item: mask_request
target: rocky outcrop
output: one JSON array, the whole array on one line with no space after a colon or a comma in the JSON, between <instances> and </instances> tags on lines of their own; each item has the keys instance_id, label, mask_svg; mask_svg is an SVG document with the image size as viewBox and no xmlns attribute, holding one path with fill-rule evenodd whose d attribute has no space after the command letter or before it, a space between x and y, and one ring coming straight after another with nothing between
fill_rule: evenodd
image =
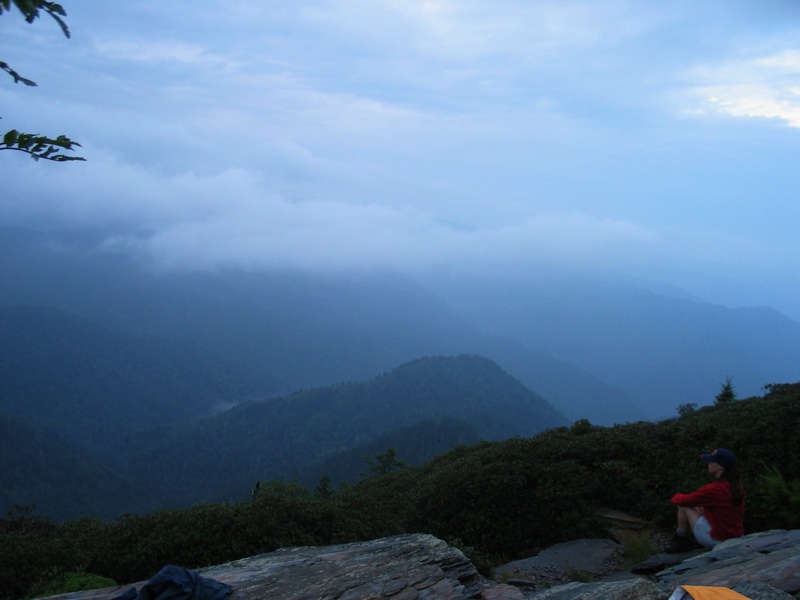
<instances>
[{"instance_id":1,"label":"rocky outcrop","mask_svg":"<svg viewBox=\"0 0 800 600\"><path fill-rule=\"evenodd\" d=\"M745 583L762 583L796 596L800 593L800 530L774 530L749 535L743 538L729 540L706 552L657 573L658 587L664 591L674 589L677 583L690 585L721 586L734 588Z\"/></svg>"},{"instance_id":2,"label":"rocky outcrop","mask_svg":"<svg viewBox=\"0 0 800 600\"><path fill-rule=\"evenodd\" d=\"M800 531L773 530L728 541L707 552L694 551L683 555L656 555L627 571L608 572L621 547L607 540L579 540L554 546L533 558L513 562L498 569L500 583L482 578L469 560L458 550L428 534L408 534L364 542L321 547L289 548L200 570L201 575L230 585L234 592L229 600L250 600L272 598L287 600L362 600L373 599L396 600L526 600L666 600L679 585L695 585L728 587L753 600L780 600L800 597ZM132 586L54 596L63 600L111 600ZM534 581L538 574L565 578L579 574L601 577L598 581L565 583L544 589Z\"/></svg>"},{"instance_id":3,"label":"rocky outcrop","mask_svg":"<svg viewBox=\"0 0 800 600\"><path fill-rule=\"evenodd\" d=\"M201 571L203 575L231 585L235 591L232 600L275 598L287 600L317 600L321 598L348 600L379 598L398 600L425 599L458 600L480 598L482 586L476 569L463 553L431 535L411 534L365 542L323 547L289 548L252 558L236 561Z\"/></svg>"},{"instance_id":4,"label":"rocky outcrop","mask_svg":"<svg viewBox=\"0 0 800 600\"><path fill-rule=\"evenodd\" d=\"M727 587L753 600L776 600L800 597L800 531L773 530L754 534L722 543L710 551L694 551L679 555L671 554L658 554L626 571L610 574L599 580L587 583L574 582L528 593L524 597L539 600L666 600L679 585ZM590 564L599 568L608 556L608 549L601 546L576 545L586 540L560 545L559 556L562 570L567 556L583 554L582 549L591 549L590 556L568 562L568 569L577 564ZM528 586L534 590L537 570L542 568L542 563L529 558L533 580ZM527 581L523 579L509 580L523 588ZM515 561L512 565L526 565L525 561ZM550 568L556 567L559 563L549 562ZM517 575L524 577L518 570Z\"/></svg>"},{"instance_id":5,"label":"rocky outcrop","mask_svg":"<svg viewBox=\"0 0 800 600\"><path fill-rule=\"evenodd\" d=\"M410 534L364 542L329 546L288 548L200 570L200 576L228 584L233 590L230 600L259 600L269 598L285 600L351 600L372 599L395 600L420 600L431 599L454 600L480 599L484 587L477 570L463 553L431 535ZM132 586L124 586L91 592L81 592L53 597L63 600L111 600ZM144 582L133 585L139 589Z\"/></svg>"}]
</instances>

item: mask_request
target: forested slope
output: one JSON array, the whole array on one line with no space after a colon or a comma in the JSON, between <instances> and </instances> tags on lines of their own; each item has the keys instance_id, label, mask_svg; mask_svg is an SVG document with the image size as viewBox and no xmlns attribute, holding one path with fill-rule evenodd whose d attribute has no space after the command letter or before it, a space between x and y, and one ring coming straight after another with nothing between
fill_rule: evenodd
<instances>
[{"instance_id":1,"label":"forested slope","mask_svg":"<svg viewBox=\"0 0 800 600\"><path fill-rule=\"evenodd\" d=\"M0 507L7 510L12 504L37 504L47 515L60 519L89 515L116 515L125 512L187 506L197 502L236 501L246 498L256 481L268 479L299 480L312 488L325 475L336 485L341 481L355 482L366 467L363 459L395 447L399 460L416 465L459 444L529 435L568 423L566 418L540 397L486 358L468 355L455 357L429 357L413 361L371 380L312 389L285 396L248 402L214 415L197 418L190 416L191 405L184 406L184 418L168 420L154 408L143 414L144 420L136 422L137 414L121 406L115 420L90 412L87 416L89 424L98 423L108 435L106 443L94 442L91 469L113 470L119 477L96 486L84 477L73 477L71 484L55 477L46 461L32 460L39 446L22 435L12 443L11 438L0 439L0 452L19 453L15 469L31 474L28 480L19 479ZM49 419L70 419L69 406L56 406ZM87 456L64 441L60 456ZM87 403L74 402L73 410L86 410ZM124 493L128 488L144 491L133 495ZM80 504L89 494L94 494L91 503ZM41 436L59 437L39 429ZM37 481L48 482L49 488L36 485ZM56 497L46 493L48 489L57 491Z\"/></svg>"},{"instance_id":2,"label":"forested slope","mask_svg":"<svg viewBox=\"0 0 800 600\"><path fill-rule=\"evenodd\" d=\"M113 507L128 504L135 496L133 486L116 472L92 459L49 432L21 418L0 413L0 508L4 513L17 504L34 505L39 514L50 515L92 515L109 518L116 516Z\"/></svg>"},{"instance_id":3,"label":"forested slope","mask_svg":"<svg viewBox=\"0 0 800 600\"><path fill-rule=\"evenodd\" d=\"M93 452L122 435L174 424L213 412L221 399L241 399L243 378L235 365L186 343L177 342L153 335L137 335L108 329L86 319L67 314L56 309L27 306L0 307L0 411L24 417Z\"/></svg>"},{"instance_id":4,"label":"forested slope","mask_svg":"<svg viewBox=\"0 0 800 600\"><path fill-rule=\"evenodd\" d=\"M362 383L346 383L243 404L221 414L150 436L126 454L126 475L137 481L149 481L159 499L181 505L198 500L242 499L259 479L310 477L319 470L312 467L332 456L374 443L400 429L429 420L428 436L417 436L419 447L398 458L422 462L445 449L427 438L445 435L453 444L463 441L462 431L445 433L456 418L482 440L495 440L532 435L549 428L564 425L568 421L549 404L486 358L471 356L423 358L404 364L381 376ZM354 466L351 462L348 479L353 481ZM420 452L420 447L430 447L427 453Z\"/></svg>"}]
</instances>

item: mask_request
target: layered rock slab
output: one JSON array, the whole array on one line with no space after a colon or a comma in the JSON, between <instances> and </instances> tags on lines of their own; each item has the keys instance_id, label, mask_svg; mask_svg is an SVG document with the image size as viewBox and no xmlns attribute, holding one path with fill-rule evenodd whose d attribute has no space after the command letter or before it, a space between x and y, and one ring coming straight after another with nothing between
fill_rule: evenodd
<instances>
[{"instance_id":1,"label":"layered rock slab","mask_svg":"<svg viewBox=\"0 0 800 600\"><path fill-rule=\"evenodd\" d=\"M235 591L231 600L245 600L265 598L281 598L285 600L318 600L322 598L340 600L371 599L411 600L431 598L446 600L481 598L482 585L476 569L463 553L431 535L411 534L363 542L321 547L290 548L201 570L201 574L231 585Z\"/></svg>"},{"instance_id":2,"label":"layered rock slab","mask_svg":"<svg viewBox=\"0 0 800 600\"><path fill-rule=\"evenodd\" d=\"M659 588L666 591L677 584L736 587L739 583L763 583L792 595L800 594L800 530L770 530L723 542L711 550L658 573Z\"/></svg>"},{"instance_id":3,"label":"layered rock slab","mask_svg":"<svg viewBox=\"0 0 800 600\"><path fill-rule=\"evenodd\" d=\"M482 598L483 586L478 571L462 552L433 536L425 534L408 534L369 541L320 547L304 547L288 548L199 570L201 576L229 584L234 590L229 600L252 600L270 598L285 600L430 600L466 600ZM145 581L133 585L54 596L52 600L111 600L131 587L141 588Z\"/></svg>"}]
</instances>

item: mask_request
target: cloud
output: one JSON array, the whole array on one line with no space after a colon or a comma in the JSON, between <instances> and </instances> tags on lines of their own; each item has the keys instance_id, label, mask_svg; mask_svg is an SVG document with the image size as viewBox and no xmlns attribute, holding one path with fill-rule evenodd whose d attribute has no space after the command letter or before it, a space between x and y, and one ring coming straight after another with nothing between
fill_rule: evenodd
<instances>
[{"instance_id":1,"label":"cloud","mask_svg":"<svg viewBox=\"0 0 800 600\"><path fill-rule=\"evenodd\" d=\"M800 88L791 89L780 91L767 86L729 86L708 88L706 92L709 102L717 106L720 111L736 117L749 117L775 119L783 121L791 127L800 127Z\"/></svg>"},{"instance_id":2,"label":"cloud","mask_svg":"<svg viewBox=\"0 0 800 600\"><path fill-rule=\"evenodd\" d=\"M624 219L599 218L579 213L551 213L531 216L516 223L465 227L440 220L433 214L409 202L391 206L377 202L354 203L336 200L292 200L265 187L260 178L239 168L204 174L186 172L169 176L124 163L107 155L95 158L90 179L82 168L57 170L38 184L36 196L19 193L39 171L41 164L23 161L6 182L9 192L0 202L4 221L41 227L62 226L110 231L107 246L141 254L164 269L213 269L225 266L256 268L281 267L313 270L391 268L410 271L465 263L490 269L498 265L528 265L536 263L603 263L656 243L656 234Z\"/></svg>"},{"instance_id":3,"label":"cloud","mask_svg":"<svg viewBox=\"0 0 800 600\"><path fill-rule=\"evenodd\" d=\"M414 53L427 53L430 59L472 61L482 57L512 57L523 62L558 58L556 50L563 52L569 48L591 48L606 45L611 35L617 40L642 34L661 18L661 13L632 2L612 2L601 5L582 1L540 1L533 3L501 1L490 4L473 0L362 0L348 3L347 11L336 1L319 2L303 10L304 17L321 29L334 30L372 42L379 42L378 48L391 49L397 45Z\"/></svg>"},{"instance_id":4,"label":"cloud","mask_svg":"<svg viewBox=\"0 0 800 600\"><path fill-rule=\"evenodd\" d=\"M201 66L220 65L232 67L237 66L237 62L221 55L212 53L201 45L188 43L182 43L171 40L162 41L130 37L126 38L108 37L99 36L94 39L94 48L99 55L118 61L152 62L157 63L183 63Z\"/></svg>"},{"instance_id":5,"label":"cloud","mask_svg":"<svg viewBox=\"0 0 800 600\"><path fill-rule=\"evenodd\" d=\"M700 70L702 78L709 80L708 84L696 87L696 91L705 101L719 112L736 117L776 119L791 127L800 127L800 82L797 77L800 72L800 50L789 49L775 54L727 63L714 67L705 67Z\"/></svg>"},{"instance_id":6,"label":"cloud","mask_svg":"<svg viewBox=\"0 0 800 600\"><path fill-rule=\"evenodd\" d=\"M81 142L89 163L56 167L0 157L4 190L0 197L0 223L104 228L112 243L149 256L165 268L286 265L308 268L424 267L459 264L485 268L514 265L521 270L538 261L640 268L686 265L784 264L796 259L797 172L782 159L794 150L790 127L800 127L797 34L785 3L671 1L658 4L629 1L554 0L481 2L477 0L319 0L277 3L252 0L209 0L198 3L121 3L101 11L79 2L70 10L71 40L51 29L0 19L0 38L8 32L8 59L41 85L31 92L9 84L0 89L4 122L24 130L64 133ZM676 119L675 105L718 118Z\"/></svg>"},{"instance_id":7,"label":"cloud","mask_svg":"<svg viewBox=\"0 0 800 600\"><path fill-rule=\"evenodd\" d=\"M373 204L357 206L335 202L311 202L291 203L274 199L249 208L244 216L231 214L211 220L183 221L146 236L115 238L111 243L148 255L163 269L214 269L220 267L272 268L277 267L311 270L391 269L420 272L433 268L469 265L481 269L530 267L537 264L556 265L581 265L609 263L618 258L616 254L652 244L653 234L631 223L592 218L585 215L545 215L510 227L463 230L436 221L412 208L400 209Z\"/></svg>"}]
</instances>

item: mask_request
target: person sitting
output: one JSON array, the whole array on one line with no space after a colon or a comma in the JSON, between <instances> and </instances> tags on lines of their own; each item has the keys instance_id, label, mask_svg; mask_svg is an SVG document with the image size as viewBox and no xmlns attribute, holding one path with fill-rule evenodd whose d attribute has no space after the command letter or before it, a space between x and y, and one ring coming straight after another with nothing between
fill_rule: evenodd
<instances>
[{"instance_id":1,"label":"person sitting","mask_svg":"<svg viewBox=\"0 0 800 600\"><path fill-rule=\"evenodd\" d=\"M713 481L688 494L677 493L672 496L670 502L678 507L676 532L665 548L665 552L676 553L696 548L712 548L720 541L743 536L744 500L744 491L737 467L737 459L731 451L723 448L718 448L711 453L702 455Z\"/></svg>"}]
</instances>

